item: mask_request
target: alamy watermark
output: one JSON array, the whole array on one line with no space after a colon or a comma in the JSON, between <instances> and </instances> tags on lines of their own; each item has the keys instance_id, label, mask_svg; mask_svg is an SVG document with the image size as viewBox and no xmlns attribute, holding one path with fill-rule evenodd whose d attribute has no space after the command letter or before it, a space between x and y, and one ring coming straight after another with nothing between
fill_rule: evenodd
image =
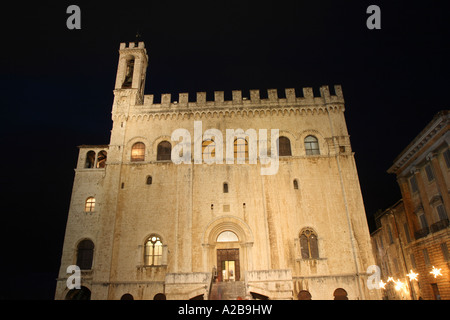
<instances>
[{"instance_id":1,"label":"alamy watermark","mask_svg":"<svg viewBox=\"0 0 450 320\"><path fill-rule=\"evenodd\" d=\"M258 158L261 164L261 175L273 175L277 174L279 166L279 155L278 151L279 145L279 129L271 129L270 144L270 154L268 154L268 142L267 129L259 129L258 132L254 129L247 129L244 133L244 129L226 129L225 148L224 147L224 138L222 132L217 129L208 129L202 135L202 121L194 121L194 139L193 143L194 147L193 156L194 164L224 164L235 164L234 154L236 156L236 164L244 164L248 158L248 164L257 164ZM187 129L180 128L172 132L171 141L180 141L173 148L171 152L171 159L174 164L192 164L191 135ZM211 141L214 147L208 148L204 148L203 141ZM238 140L245 141L245 144L237 146L236 141ZM240 147L242 150L235 150Z\"/></svg>"},{"instance_id":2,"label":"alamy watermark","mask_svg":"<svg viewBox=\"0 0 450 320\"><path fill-rule=\"evenodd\" d=\"M66 285L69 290L76 289L81 289L81 270L79 266L75 265L71 265L67 267L66 272L67 274L71 274L68 278L66 282Z\"/></svg>"}]
</instances>

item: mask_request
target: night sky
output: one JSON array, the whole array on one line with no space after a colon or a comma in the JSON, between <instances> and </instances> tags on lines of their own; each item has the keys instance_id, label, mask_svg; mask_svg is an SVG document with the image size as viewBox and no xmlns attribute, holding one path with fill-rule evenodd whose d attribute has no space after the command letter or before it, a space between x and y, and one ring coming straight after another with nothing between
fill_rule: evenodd
<instances>
[{"instance_id":1,"label":"night sky","mask_svg":"<svg viewBox=\"0 0 450 320\"><path fill-rule=\"evenodd\" d=\"M440 110L448 109L450 59L450 21L447 1L318 1L258 1L251 4L244 1L214 1L205 2L143 1L113 2L57 2L15 3L2 10L1 28L2 34L0 69L2 122L0 128L2 150L0 175L2 212L0 219L2 250L0 269L0 299L53 299L63 243L79 144L108 144L111 127L111 109L120 42L134 41L136 32L140 32L149 56L145 94L190 92L192 100L196 91L206 91L210 100L214 91L242 90L247 97L249 89L290 88L314 87L315 93L323 85L342 84L346 104L346 119L357 166L369 224L373 230L372 215L379 209L385 209L401 198L395 176L386 173L394 159ZM381 30L368 30L366 9L371 3L381 7ZM66 9L72 3L81 7L81 30L68 30Z\"/></svg>"}]
</instances>

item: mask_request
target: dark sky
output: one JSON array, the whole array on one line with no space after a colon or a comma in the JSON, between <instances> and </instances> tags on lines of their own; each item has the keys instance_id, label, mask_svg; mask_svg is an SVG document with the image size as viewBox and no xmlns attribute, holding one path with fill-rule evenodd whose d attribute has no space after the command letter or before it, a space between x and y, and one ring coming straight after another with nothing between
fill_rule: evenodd
<instances>
[{"instance_id":1,"label":"dark sky","mask_svg":"<svg viewBox=\"0 0 450 320\"><path fill-rule=\"evenodd\" d=\"M27 3L16 2L4 9L1 21L2 39L0 66L2 124L0 128L2 147L0 182L3 208L0 222L2 246L0 299L52 299L58 272L78 150L76 146L83 144L108 144L112 124L111 112L119 43L133 41L138 29L148 50L149 66L147 73L146 94L152 94L207 91L209 96L216 90L278 89L341 84L346 102L346 119L356 161L367 214L372 226L371 216L379 208L385 209L401 198L394 176L386 173L393 160L422 129L439 110L448 108L450 57L450 22L446 1L363 1L334 0L254 2L217 0L198 3L191 1L128 1L119 6L116 2L77 2L81 9L81 30L67 30L66 25L66 8L73 3L68 1ZM368 30L366 9L372 3L381 7L381 30Z\"/></svg>"}]
</instances>

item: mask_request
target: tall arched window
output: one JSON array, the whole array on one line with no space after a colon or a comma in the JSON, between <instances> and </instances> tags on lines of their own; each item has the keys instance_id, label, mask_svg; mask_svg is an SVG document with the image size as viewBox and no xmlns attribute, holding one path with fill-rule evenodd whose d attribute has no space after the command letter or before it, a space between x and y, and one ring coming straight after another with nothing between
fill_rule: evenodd
<instances>
[{"instance_id":1,"label":"tall arched window","mask_svg":"<svg viewBox=\"0 0 450 320\"><path fill-rule=\"evenodd\" d=\"M134 65L135 61L133 56L131 59L127 61L125 77L122 87L123 89L127 89L132 87L132 83L134 70Z\"/></svg>"},{"instance_id":2,"label":"tall arched window","mask_svg":"<svg viewBox=\"0 0 450 320\"><path fill-rule=\"evenodd\" d=\"M92 151L87 152L86 157L85 168L94 168L95 160L95 156L96 156L95 152L91 150Z\"/></svg>"},{"instance_id":3,"label":"tall arched window","mask_svg":"<svg viewBox=\"0 0 450 320\"><path fill-rule=\"evenodd\" d=\"M151 235L147 240L145 244L144 257L144 264L148 266L158 266L162 264L162 242L159 236L157 235Z\"/></svg>"},{"instance_id":4,"label":"tall arched window","mask_svg":"<svg viewBox=\"0 0 450 320\"><path fill-rule=\"evenodd\" d=\"M320 153L319 147L318 140L315 136L309 135L311 136L307 136L304 141L305 145L306 155L319 155Z\"/></svg>"},{"instance_id":5,"label":"tall arched window","mask_svg":"<svg viewBox=\"0 0 450 320\"><path fill-rule=\"evenodd\" d=\"M165 160L171 160L171 146L170 142L166 141L163 141L159 143L157 147L157 159L158 161Z\"/></svg>"},{"instance_id":6,"label":"tall arched window","mask_svg":"<svg viewBox=\"0 0 450 320\"><path fill-rule=\"evenodd\" d=\"M212 140L206 140L202 142L202 156L203 160L208 159L214 159L215 157L215 142Z\"/></svg>"},{"instance_id":7,"label":"tall arched window","mask_svg":"<svg viewBox=\"0 0 450 320\"><path fill-rule=\"evenodd\" d=\"M105 168L107 156L107 152L103 150L99 152L97 156L97 163L96 167L99 168Z\"/></svg>"},{"instance_id":8,"label":"tall arched window","mask_svg":"<svg viewBox=\"0 0 450 320\"><path fill-rule=\"evenodd\" d=\"M86 199L85 204L85 212L94 212L95 210L95 199L94 197L90 197Z\"/></svg>"},{"instance_id":9,"label":"tall arched window","mask_svg":"<svg viewBox=\"0 0 450 320\"><path fill-rule=\"evenodd\" d=\"M302 259L318 259L319 257L318 244L317 234L312 230L313 229L307 228L302 231L300 235L300 239L301 253Z\"/></svg>"},{"instance_id":10,"label":"tall arched window","mask_svg":"<svg viewBox=\"0 0 450 320\"><path fill-rule=\"evenodd\" d=\"M248 143L245 139L241 138L239 138L234 140L234 158L237 159L241 158L242 159L248 159L249 156L248 151Z\"/></svg>"},{"instance_id":11,"label":"tall arched window","mask_svg":"<svg viewBox=\"0 0 450 320\"><path fill-rule=\"evenodd\" d=\"M94 244L91 240L83 240L78 244L77 249L77 258L76 265L82 270L90 270L92 267L93 258Z\"/></svg>"},{"instance_id":12,"label":"tall arched window","mask_svg":"<svg viewBox=\"0 0 450 320\"><path fill-rule=\"evenodd\" d=\"M278 138L279 156L290 156L292 155L291 148L290 140L286 137L282 136Z\"/></svg>"},{"instance_id":13,"label":"tall arched window","mask_svg":"<svg viewBox=\"0 0 450 320\"><path fill-rule=\"evenodd\" d=\"M144 161L145 159L145 144L141 142L137 142L132 146L131 153L131 161L135 162L138 161Z\"/></svg>"}]
</instances>

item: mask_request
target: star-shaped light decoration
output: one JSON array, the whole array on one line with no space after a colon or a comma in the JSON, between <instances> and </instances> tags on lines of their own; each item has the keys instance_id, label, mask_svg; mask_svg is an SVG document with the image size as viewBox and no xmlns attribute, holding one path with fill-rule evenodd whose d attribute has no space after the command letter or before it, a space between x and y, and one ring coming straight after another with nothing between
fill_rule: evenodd
<instances>
[{"instance_id":1,"label":"star-shaped light decoration","mask_svg":"<svg viewBox=\"0 0 450 320\"><path fill-rule=\"evenodd\" d=\"M394 281L395 285L395 290L398 291L402 289L404 285L399 279L396 281Z\"/></svg>"},{"instance_id":2,"label":"star-shaped light decoration","mask_svg":"<svg viewBox=\"0 0 450 320\"><path fill-rule=\"evenodd\" d=\"M394 281L393 277L388 277L387 282L394 282Z\"/></svg>"},{"instance_id":3,"label":"star-shaped light decoration","mask_svg":"<svg viewBox=\"0 0 450 320\"><path fill-rule=\"evenodd\" d=\"M437 276L442 276L441 269L442 268L435 268L433 265L432 269L433 268L431 272L430 273L434 275L434 278L437 278Z\"/></svg>"},{"instance_id":4,"label":"star-shaped light decoration","mask_svg":"<svg viewBox=\"0 0 450 320\"><path fill-rule=\"evenodd\" d=\"M379 287L383 289L385 289L387 283L385 283L381 280L380 279Z\"/></svg>"},{"instance_id":5,"label":"star-shaped light decoration","mask_svg":"<svg viewBox=\"0 0 450 320\"><path fill-rule=\"evenodd\" d=\"M410 281L415 280L417 281L418 279L417 280L418 273L414 273L411 269L409 274L406 275L409 277Z\"/></svg>"}]
</instances>

